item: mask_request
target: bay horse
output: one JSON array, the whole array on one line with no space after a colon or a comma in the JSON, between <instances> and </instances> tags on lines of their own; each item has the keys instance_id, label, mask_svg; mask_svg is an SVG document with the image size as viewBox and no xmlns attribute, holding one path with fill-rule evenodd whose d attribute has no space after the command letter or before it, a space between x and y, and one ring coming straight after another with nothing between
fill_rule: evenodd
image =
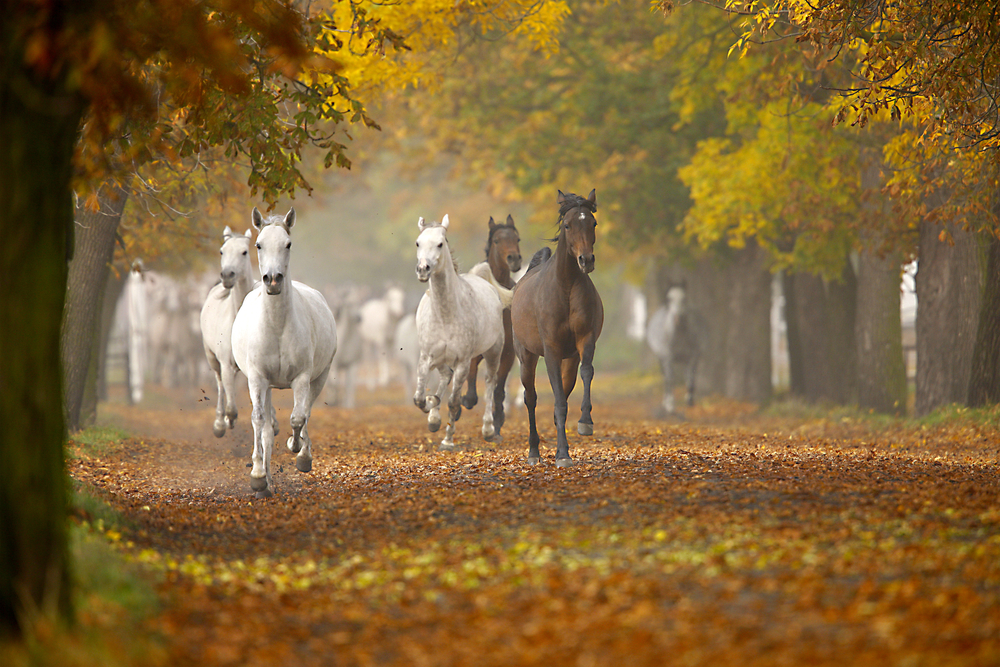
<instances>
[{"instance_id":1,"label":"bay horse","mask_svg":"<svg viewBox=\"0 0 1000 667\"><path fill-rule=\"evenodd\" d=\"M473 356L483 355L486 365L486 397L493 397L500 355L504 342L502 313L505 306L501 289L482 276L471 273L459 275L446 236L450 218L446 214L441 222L426 223L422 217L418 219L417 257L416 274L419 281L429 284L429 288L419 302L415 317L419 352L414 404L428 414L428 428L435 433L441 426L440 404L443 396L448 393L449 418L440 448L443 452L454 450L453 434L462 409L460 394ZM494 406L486 404L481 434L488 441L494 437ZM436 393L427 397L427 380L433 369L441 376Z\"/></svg>"},{"instance_id":2,"label":"bay horse","mask_svg":"<svg viewBox=\"0 0 1000 667\"><path fill-rule=\"evenodd\" d=\"M515 350L521 365L521 377L530 427L528 464L540 463L539 440L535 417L536 404L535 373L539 356L544 358L554 398L555 423L557 431L556 464L560 468L573 465L566 436L567 400L576 383L578 367L584 390L578 434L588 436L593 434L591 384L594 373L593 360L597 341L603 327L604 311L602 300L589 275L595 267L594 246L596 239L596 190L592 190L587 198L558 191L559 231L555 252L546 246L534 255L527 271L514 288L511 312Z\"/></svg>"},{"instance_id":3,"label":"bay horse","mask_svg":"<svg viewBox=\"0 0 1000 667\"><path fill-rule=\"evenodd\" d=\"M249 252L253 231L248 228L245 234L234 233L227 225L223 234L223 244L220 250L221 259L220 282L211 288L200 313L200 322L205 356L217 380L218 394L215 418L213 424L213 434L220 438L233 428L238 414L235 398L235 383L239 370L232 352L232 328L238 312L246 296L253 287L252 267Z\"/></svg>"},{"instance_id":4,"label":"bay horse","mask_svg":"<svg viewBox=\"0 0 1000 667\"><path fill-rule=\"evenodd\" d=\"M256 246L262 283L247 295L233 325L232 346L236 362L247 378L252 406L252 422L254 437L250 483L258 498L273 496L271 461L276 426L271 398L271 388L293 389L294 401L290 421L293 432L287 442L288 449L297 454L296 469L308 473L312 468L311 442L307 429L312 405L323 389L337 348L336 322L326 300L320 292L304 284L288 279L291 244L290 232L295 222L295 212L293 208L284 216L270 216L266 221L255 207L252 213L252 224L258 231Z\"/></svg>"},{"instance_id":5,"label":"bay horse","mask_svg":"<svg viewBox=\"0 0 1000 667\"><path fill-rule=\"evenodd\" d=\"M520 238L512 216L508 215L505 223L497 224L491 216L488 222L488 236L486 246L486 261L496 282L508 289L513 289L515 283L512 274L520 270L522 259L519 244ZM494 426L497 439L505 419L504 407L507 379L515 359L510 311L508 307L503 312L503 324L505 340L497 373L497 382L494 391ZM476 388L479 362L483 359L481 355L473 359L470 366L466 393L462 400L463 406L468 409L474 408L478 400Z\"/></svg>"}]
</instances>

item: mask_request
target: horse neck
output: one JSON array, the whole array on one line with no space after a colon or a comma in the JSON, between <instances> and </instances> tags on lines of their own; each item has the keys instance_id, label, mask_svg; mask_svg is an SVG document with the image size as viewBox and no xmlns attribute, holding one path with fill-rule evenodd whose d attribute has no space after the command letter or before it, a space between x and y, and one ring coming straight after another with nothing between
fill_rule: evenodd
<instances>
[{"instance_id":1,"label":"horse neck","mask_svg":"<svg viewBox=\"0 0 1000 667\"><path fill-rule=\"evenodd\" d=\"M285 283L279 295L268 295L263 284L259 287L262 291L264 320L273 329L279 331L283 329L285 323L291 316L293 302L292 297L293 286L290 278L286 273Z\"/></svg>"},{"instance_id":2,"label":"horse neck","mask_svg":"<svg viewBox=\"0 0 1000 667\"><path fill-rule=\"evenodd\" d=\"M572 287L576 282L581 281L586 278L586 274L581 271L578 264L569 252L569 244L567 240L565 231L562 231L558 239L557 247L555 252L556 264L556 270L560 280L560 284L567 288Z\"/></svg>"},{"instance_id":3,"label":"horse neck","mask_svg":"<svg viewBox=\"0 0 1000 667\"><path fill-rule=\"evenodd\" d=\"M253 282L250 270L239 275L230 293L230 297L236 310L241 306L245 298L253 288Z\"/></svg>"},{"instance_id":4,"label":"horse neck","mask_svg":"<svg viewBox=\"0 0 1000 667\"><path fill-rule=\"evenodd\" d=\"M504 258L498 256L492 249L487 259L489 266L494 277L498 283L509 289L513 287L513 282L509 266Z\"/></svg>"},{"instance_id":5,"label":"horse neck","mask_svg":"<svg viewBox=\"0 0 1000 667\"><path fill-rule=\"evenodd\" d=\"M447 248L443 256L440 269L431 274L429 290L432 296L432 300L436 310L443 316L448 317L453 315L457 309L457 290L459 277L456 271L450 252Z\"/></svg>"}]
</instances>

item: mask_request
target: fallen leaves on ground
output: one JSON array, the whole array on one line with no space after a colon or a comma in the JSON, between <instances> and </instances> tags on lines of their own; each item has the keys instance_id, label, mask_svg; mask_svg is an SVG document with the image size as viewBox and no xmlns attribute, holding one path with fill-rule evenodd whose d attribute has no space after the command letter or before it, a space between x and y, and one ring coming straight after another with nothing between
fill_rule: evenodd
<instances>
[{"instance_id":1,"label":"fallen leaves on ground","mask_svg":"<svg viewBox=\"0 0 1000 667\"><path fill-rule=\"evenodd\" d=\"M111 404L105 415L134 434L120 450L72 460L71 474L100 491L127 518L127 527L109 537L124 553L162 573L163 609L149 623L175 664L194 665L535 665L709 665L977 665L1000 664L1000 433L991 427L966 423L926 427L900 424L877 429L856 420L770 418L727 424L720 404L690 411L685 423L649 419L657 399L602 401L597 395L594 438L570 437L575 468L553 466L553 428L543 429L543 465L525 465L527 427L522 408L510 415L500 444L478 438L482 406L464 413L455 436L462 452L437 452L438 435L428 433L421 412L407 405L372 405L351 411L317 405L311 421L314 471L299 474L287 449L275 445L275 498L257 501L249 489L250 432L243 407L237 429L218 441L211 434L212 411L202 405L137 409ZM539 424L550 424L551 405L541 401ZM287 405L280 419L287 438ZM747 418L745 405L729 412Z\"/></svg>"}]
</instances>

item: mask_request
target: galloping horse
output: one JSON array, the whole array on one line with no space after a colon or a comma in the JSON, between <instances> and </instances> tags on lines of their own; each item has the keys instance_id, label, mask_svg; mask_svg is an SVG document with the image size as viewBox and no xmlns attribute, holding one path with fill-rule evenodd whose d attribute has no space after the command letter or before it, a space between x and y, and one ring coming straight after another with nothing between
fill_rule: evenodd
<instances>
[{"instance_id":1,"label":"galloping horse","mask_svg":"<svg viewBox=\"0 0 1000 667\"><path fill-rule=\"evenodd\" d=\"M536 404L535 375L538 357L544 357L555 404L555 423L557 430L556 466L572 466L566 434L567 400L575 385L578 366L584 387L581 418L578 423L578 434L593 435L593 422L591 416L591 383L594 375L593 360L597 340L602 330L604 317L603 303L589 275L594 269L596 189L586 198L558 191L557 201L560 205L559 234L554 255L549 247L541 248L530 261L528 270L514 288L511 312L515 349L521 365L521 376L530 426L528 464L540 462L539 441L535 417Z\"/></svg>"},{"instance_id":2,"label":"galloping horse","mask_svg":"<svg viewBox=\"0 0 1000 667\"><path fill-rule=\"evenodd\" d=\"M251 478L251 487L260 498L273 495L271 460L275 434L271 397L271 388L293 389L294 402L290 421L293 433L286 444L296 456L296 468L307 473L312 469L311 443L307 430L312 404L323 390L337 346L336 324L330 309L321 293L307 285L287 279L291 245L290 231L295 221L294 208L284 216L270 216L266 222L255 207L252 213L252 225L259 230L256 246L263 283L248 294L233 324L232 345L235 359L241 371L247 376L253 409L251 419L254 432Z\"/></svg>"},{"instance_id":3,"label":"galloping horse","mask_svg":"<svg viewBox=\"0 0 1000 667\"><path fill-rule=\"evenodd\" d=\"M252 269L249 254L252 230L248 229L244 235L236 234L227 226L224 231L221 250L221 282L212 287L201 310L200 319L204 350L209 366L215 374L218 388L218 397L213 432L216 437L223 437L227 430L234 427L238 412L235 400L235 380L239 369L233 356L232 345L232 328L238 312L246 296L253 287Z\"/></svg>"},{"instance_id":4,"label":"galloping horse","mask_svg":"<svg viewBox=\"0 0 1000 667\"><path fill-rule=\"evenodd\" d=\"M417 257L416 273L419 281L431 283L416 311L416 321L419 356L414 403L428 414L429 431L437 431L441 424L440 406L443 395L449 391L449 420L440 449L446 451L454 450L453 436L456 422L461 414L460 392L473 356L483 355L486 363L486 396L493 397L500 355L504 344L502 313L505 306L500 289L482 276L458 273L446 236L449 219L446 214L440 223L425 223L422 217L418 220ZM481 435L489 441L494 435L494 406L486 404ZM435 395L426 396L428 374L436 369L441 378ZM484 267L487 278L490 272Z\"/></svg>"},{"instance_id":5,"label":"galloping horse","mask_svg":"<svg viewBox=\"0 0 1000 667\"><path fill-rule=\"evenodd\" d=\"M489 232L486 247L487 262L494 278L499 284L508 289L513 289L515 282L511 274L521 270L521 255L519 245L519 235L512 216L508 215L506 223L497 225L491 216L488 223ZM497 381L494 393L494 426L498 438L505 419L503 403L505 399L507 378L512 367L515 356L513 342L510 309L503 309L503 323L505 340L499 363ZM478 398L476 389L478 366L482 358L481 354L473 359L470 366L466 393L462 400L463 407L470 409L476 405Z\"/></svg>"},{"instance_id":6,"label":"galloping horse","mask_svg":"<svg viewBox=\"0 0 1000 667\"><path fill-rule=\"evenodd\" d=\"M664 380L665 389L661 407L666 416L677 414L673 393L674 380L673 372L675 364L686 365L685 377L687 390L686 403L689 407L694 405L695 379L701 350L702 330L699 319L687 308L686 288L681 282L670 287L667 292L667 303L656 310L647 323L646 337L648 346L659 361Z\"/></svg>"}]
</instances>

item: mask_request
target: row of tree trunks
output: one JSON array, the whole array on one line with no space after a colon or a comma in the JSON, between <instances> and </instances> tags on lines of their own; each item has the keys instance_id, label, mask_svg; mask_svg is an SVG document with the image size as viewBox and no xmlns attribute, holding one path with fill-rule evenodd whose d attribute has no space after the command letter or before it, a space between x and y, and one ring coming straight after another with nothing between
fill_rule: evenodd
<instances>
[{"instance_id":1,"label":"row of tree trunks","mask_svg":"<svg viewBox=\"0 0 1000 667\"><path fill-rule=\"evenodd\" d=\"M114 253L117 231L128 197L128 193L116 184L107 184L99 192L99 208L92 211L79 202L75 212L75 240L73 258L69 266L69 276L62 334L62 354L65 382L65 406L67 425L71 432L91 423L96 406L97 366L101 356L100 350L103 304Z\"/></svg>"}]
</instances>

